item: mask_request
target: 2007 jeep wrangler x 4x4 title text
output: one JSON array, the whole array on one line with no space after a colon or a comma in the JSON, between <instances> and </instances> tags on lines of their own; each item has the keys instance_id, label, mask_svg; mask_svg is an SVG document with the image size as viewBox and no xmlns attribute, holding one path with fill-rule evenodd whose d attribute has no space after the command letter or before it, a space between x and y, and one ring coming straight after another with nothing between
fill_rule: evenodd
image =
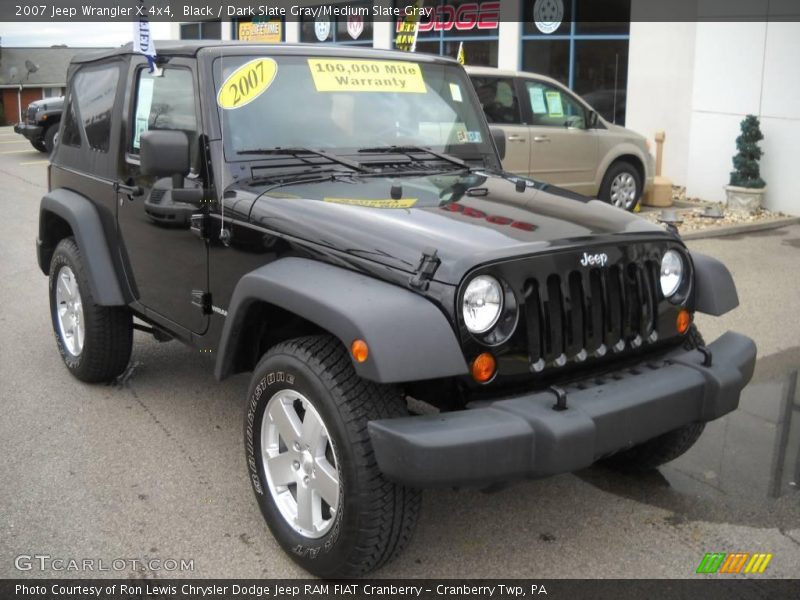
<instances>
[{"instance_id":1,"label":"2007 jeep wrangler x 4x4 title text","mask_svg":"<svg viewBox=\"0 0 800 600\"><path fill-rule=\"evenodd\" d=\"M601 459L626 468L651 468L685 453L709 422L735 409L754 368L756 350L752 340L730 331L707 347L691 322L695 311L721 316L739 303L729 270L710 257L689 253L678 236L612 206L502 171L503 138L490 131L465 72L455 61L430 56L334 47L207 42L158 46L158 70L151 73L145 58L128 47L72 60L62 125L49 170L49 191L41 202L38 261L50 281L50 303L57 346L69 371L86 383L112 380L123 372L131 357L133 328L149 331L159 340L178 339L213 355L218 380L238 372L253 372L244 410L244 461L259 507L278 542L301 566L320 576L350 576L375 569L399 553L412 535L423 487L490 484L581 469Z\"/></svg>"}]
</instances>

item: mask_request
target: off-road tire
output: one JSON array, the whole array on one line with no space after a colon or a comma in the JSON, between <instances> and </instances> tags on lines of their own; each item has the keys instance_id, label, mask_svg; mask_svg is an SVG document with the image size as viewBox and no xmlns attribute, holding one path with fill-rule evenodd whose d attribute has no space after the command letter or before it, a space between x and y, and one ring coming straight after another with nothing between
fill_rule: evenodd
<instances>
[{"instance_id":1,"label":"off-road tire","mask_svg":"<svg viewBox=\"0 0 800 600\"><path fill-rule=\"evenodd\" d=\"M91 383L111 381L123 372L127 366L132 352L133 332L132 315L126 307L115 307L100 306L95 303L89 284L80 250L71 236L62 240L56 248L51 260L49 275L49 294L52 323L58 349L67 368L78 380ZM69 267L75 275L82 301L85 338L81 352L76 356L68 351L58 325L56 291L57 279L63 266Z\"/></svg>"},{"instance_id":2,"label":"off-road tire","mask_svg":"<svg viewBox=\"0 0 800 600\"><path fill-rule=\"evenodd\" d=\"M273 535L284 550L307 571L319 577L352 577L375 570L390 561L402 551L412 535L420 505L420 491L387 481L378 468L367 429L368 420L408 415L404 399L397 388L367 381L358 377L346 350L337 339L327 335L291 339L275 346L267 352L255 368L248 393L244 427L244 438L249 477L260 509ZM322 418L335 453L339 482L339 504L328 532L317 538L307 537L296 530L281 513L268 487L262 451L262 429L264 413L269 401L277 392L286 389L295 390L305 396Z\"/></svg>"},{"instance_id":3,"label":"off-road tire","mask_svg":"<svg viewBox=\"0 0 800 600\"><path fill-rule=\"evenodd\" d=\"M599 192L599 199L613 205L611 194L611 190L612 184L617 177L625 173L631 176L635 182L636 187L635 198L631 201L620 207L628 211L633 211L640 201L643 193L643 185L642 178L637 168L632 164L625 160L619 160L611 165L604 176Z\"/></svg>"},{"instance_id":4,"label":"off-road tire","mask_svg":"<svg viewBox=\"0 0 800 600\"><path fill-rule=\"evenodd\" d=\"M32 147L38 151L43 153L47 153L48 151L45 145L43 140L38 140L34 141L31 141L31 143Z\"/></svg>"},{"instance_id":5,"label":"off-road tire","mask_svg":"<svg viewBox=\"0 0 800 600\"><path fill-rule=\"evenodd\" d=\"M701 422L695 422L666 433L634 447L610 456L602 462L608 466L623 471L644 471L653 469L661 465L676 459L690 449L696 442L704 431L705 423ZM684 341L684 348L690 350L705 344L702 335L693 324Z\"/></svg>"},{"instance_id":6,"label":"off-road tire","mask_svg":"<svg viewBox=\"0 0 800 600\"><path fill-rule=\"evenodd\" d=\"M50 125L46 131L43 138L44 140L45 151L49 154L51 154L55 145L56 139L58 132L59 128L59 124L57 122L56 124Z\"/></svg>"}]
</instances>

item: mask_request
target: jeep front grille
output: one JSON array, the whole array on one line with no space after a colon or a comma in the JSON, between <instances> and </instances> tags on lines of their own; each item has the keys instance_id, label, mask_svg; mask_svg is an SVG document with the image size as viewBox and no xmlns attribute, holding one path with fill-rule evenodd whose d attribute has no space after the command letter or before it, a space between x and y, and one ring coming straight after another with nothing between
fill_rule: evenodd
<instances>
[{"instance_id":1,"label":"jeep front grille","mask_svg":"<svg viewBox=\"0 0 800 600\"><path fill-rule=\"evenodd\" d=\"M657 341L658 264L653 261L643 260L639 262L613 264L608 267L574 270L565 274L556 273L525 280L523 316L526 330L530 367L533 372L540 372L547 366L564 366L568 361L582 362L591 356L600 357Z\"/></svg>"},{"instance_id":2,"label":"jeep front grille","mask_svg":"<svg viewBox=\"0 0 800 600\"><path fill-rule=\"evenodd\" d=\"M29 107L27 110L27 119L28 123L35 123L36 121L36 107Z\"/></svg>"}]
</instances>

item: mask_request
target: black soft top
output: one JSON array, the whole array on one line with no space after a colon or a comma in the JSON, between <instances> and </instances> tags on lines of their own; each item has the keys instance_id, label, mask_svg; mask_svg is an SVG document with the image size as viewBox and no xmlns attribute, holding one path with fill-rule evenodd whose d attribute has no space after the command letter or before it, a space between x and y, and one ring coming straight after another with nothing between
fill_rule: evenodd
<instances>
[{"instance_id":1,"label":"black soft top","mask_svg":"<svg viewBox=\"0 0 800 600\"><path fill-rule=\"evenodd\" d=\"M405 52L330 44L292 44L286 43L270 44L241 41L200 40L198 41L155 41L157 55L195 57L199 52L207 49L218 53L229 49L241 54L251 52L261 52L268 48L270 53L280 55L303 54L307 53L320 56L366 58L395 60L402 59L430 63L457 63L452 58L426 54L412 54ZM134 55L133 44L130 42L122 46L113 49L77 54L71 60L72 64L88 63L114 57Z\"/></svg>"}]
</instances>

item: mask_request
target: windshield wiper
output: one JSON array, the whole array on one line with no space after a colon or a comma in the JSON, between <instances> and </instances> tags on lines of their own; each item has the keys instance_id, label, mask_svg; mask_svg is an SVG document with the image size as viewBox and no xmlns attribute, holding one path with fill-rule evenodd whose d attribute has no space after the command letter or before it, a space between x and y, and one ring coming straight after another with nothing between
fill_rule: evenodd
<instances>
[{"instance_id":1,"label":"windshield wiper","mask_svg":"<svg viewBox=\"0 0 800 600\"><path fill-rule=\"evenodd\" d=\"M286 155L293 156L309 164L315 164L305 160L299 155L308 154L318 156L358 171L367 173L368 169L356 161L351 160L320 150L303 147L276 147L274 148L259 148L239 150L236 154L281 155Z\"/></svg>"},{"instance_id":2,"label":"windshield wiper","mask_svg":"<svg viewBox=\"0 0 800 600\"><path fill-rule=\"evenodd\" d=\"M415 159L410 153L426 153L437 158L466 169L472 168L464 161L451 155L435 151L421 146L411 145L391 145L389 146L379 146L362 148L357 151L360 153L391 153L404 154L413 160Z\"/></svg>"}]
</instances>

